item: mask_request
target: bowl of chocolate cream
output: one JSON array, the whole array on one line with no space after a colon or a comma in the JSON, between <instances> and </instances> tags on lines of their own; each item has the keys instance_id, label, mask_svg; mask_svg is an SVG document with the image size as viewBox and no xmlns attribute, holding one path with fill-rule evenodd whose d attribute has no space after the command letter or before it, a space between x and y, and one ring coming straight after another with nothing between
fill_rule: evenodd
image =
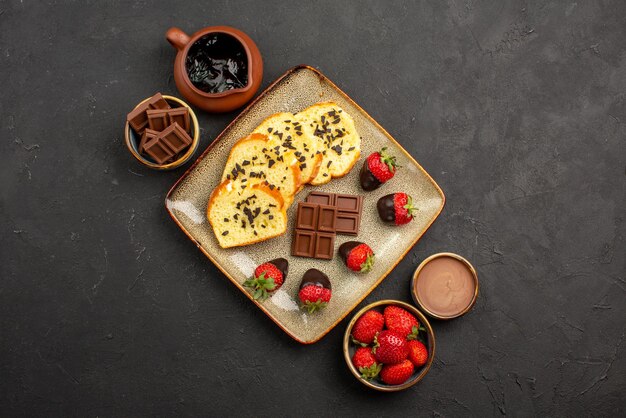
<instances>
[{"instance_id":1,"label":"bowl of chocolate cream","mask_svg":"<svg viewBox=\"0 0 626 418\"><path fill-rule=\"evenodd\" d=\"M465 314L472 308L477 298L479 285L476 271L469 261L455 253L438 253L427 258L419 265L414 274L411 283L411 293L415 303L427 314L431 317L444 320L456 318Z\"/></svg>"}]
</instances>

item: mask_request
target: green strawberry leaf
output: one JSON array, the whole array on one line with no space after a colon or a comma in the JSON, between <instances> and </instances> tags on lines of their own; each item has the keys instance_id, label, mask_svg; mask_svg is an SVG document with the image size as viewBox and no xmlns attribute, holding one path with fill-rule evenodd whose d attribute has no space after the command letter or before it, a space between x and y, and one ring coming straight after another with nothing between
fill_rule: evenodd
<instances>
[{"instance_id":1,"label":"green strawberry leaf","mask_svg":"<svg viewBox=\"0 0 626 418\"><path fill-rule=\"evenodd\" d=\"M361 267L360 271L361 273L365 273L369 272L373 268L375 260L375 258L374 254L370 254L372 255L368 255L365 262L361 264L360 268Z\"/></svg>"},{"instance_id":2,"label":"green strawberry leaf","mask_svg":"<svg viewBox=\"0 0 626 418\"><path fill-rule=\"evenodd\" d=\"M374 363L371 366L367 367L360 367L359 370L363 379L369 380L374 378L377 377L380 372L382 368L382 364Z\"/></svg>"},{"instance_id":3,"label":"green strawberry leaf","mask_svg":"<svg viewBox=\"0 0 626 418\"><path fill-rule=\"evenodd\" d=\"M379 153L381 157L381 162L387 165L389 170L391 173L395 173L396 168L402 167L396 163L395 155L394 157L386 152L387 148L383 147Z\"/></svg>"},{"instance_id":4,"label":"green strawberry leaf","mask_svg":"<svg viewBox=\"0 0 626 418\"><path fill-rule=\"evenodd\" d=\"M258 276L260 277L252 278L247 280L243 283L244 287L252 288L253 292L253 299L261 301L267 299L268 295L268 291L273 291L276 287L276 285L273 278L265 278L265 272Z\"/></svg>"},{"instance_id":5,"label":"green strawberry leaf","mask_svg":"<svg viewBox=\"0 0 626 418\"><path fill-rule=\"evenodd\" d=\"M319 310L323 308L328 304L320 299L319 298L316 302L307 301L304 303L303 308L307 309L308 313L311 314L315 312L317 310Z\"/></svg>"},{"instance_id":6,"label":"green strawberry leaf","mask_svg":"<svg viewBox=\"0 0 626 418\"><path fill-rule=\"evenodd\" d=\"M374 343L372 349L372 353L375 354L377 350L377 349L380 345L377 338L378 337L378 333L377 333L374 338Z\"/></svg>"},{"instance_id":7,"label":"green strawberry leaf","mask_svg":"<svg viewBox=\"0 0 626 418\"><path fill-rule=\"evenodd\" d=\"M353 337L351 339L353 343L362 347L367 347L367 344L365 343L361 342Z\"/></svg>"},{"instance_id":8,"label":"green strawberry leaf","mask_svg":"<svg viewBox=\"0 0 626 418\"><path fill-rule=\"evenodd\" d=\"M413 326L411 332L407 337L407 340L414 340L418 339L419 335L420 328L416 327L418 326Z\"/></svg>"},{"instance_id":9,"label":"green strawberry leaf","mask_svg":"<svg viewBox=\"0 0 626 418\"><path fill-rule=\"evenodd\" d=\"M407 211L408 215L412 218L415 217L416 214L418 210L417 208L413 206L413 204L411 196L407 195L407 204L403 206Z\"/></svg>"}]
</instances>

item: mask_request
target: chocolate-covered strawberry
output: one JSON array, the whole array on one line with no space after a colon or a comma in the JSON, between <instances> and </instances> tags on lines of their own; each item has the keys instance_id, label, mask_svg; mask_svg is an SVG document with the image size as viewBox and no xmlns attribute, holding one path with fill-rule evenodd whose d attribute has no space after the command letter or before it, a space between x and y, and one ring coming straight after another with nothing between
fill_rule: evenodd
<instances>
[{"instance_id":1,"label":"chocolate-covered strawberry","mask_svg":"<svg viewBox=\"0 0 626 418\"><path fill-rule=\"evenodd\" d=\"M389 194L380 198L377 203L378 214L383 221L390 224L401 225L408 223L414 218L418 209L413 206L412 197L402 192L395 193Z\"/></svg>"},{"instance_id":2,"label":"chocolate-covered strawberry","mask_svg":"<svg viewBox=\"0 0 626 418\"><path fill-rule=\"evenodd\" d=\"M366 273L370 271L374 264L375 258L373 250L366 244L358 241L349 241L344 243L339 247L338 251L342 259L348 268L353 271L362 273Z\"/></svg>"},{"instance_id":3,"label":"chocolate-covered strawberry","mask_svg":"<svg viewBox=\"0 0 626 418\"><path fill-rule=\"evenodd\" d=\"M253 299L262 301L267 298L269 292L273 292L279 289L285 281L288 270L288 261L283 258L278 258L259 265L255 270L254 275L251 279L245 281L244 286L253 289Z\"/></svg>"},{"instance_id":4,"label":"chocolate-covered strawberry","mask_svg":"<svg viewBox=\"0 0 626 418\"><path fill-rule=\"evenodd\" d=\"M394 176L397 168L400 167L396 162L395 156L388 154L386 148L382 148L379 152L375 152L369 155L364 163L360 172L360 184L364 191L371 191L376 189Z\"/></svg>"},{"instance_id":5,"label":"chocolate-covered strawberry","mask_svg":"<svg viewBox=\"0 0 626 418\"><path fill-rule=\"evenodd\" d=\"M326 274L316 269L312 268L305 272L302 279L298 296L302 308L306 308L310 314L320 309L325 307L330 300L332 295L331 283Z\"/></svg>"}]
</instances>

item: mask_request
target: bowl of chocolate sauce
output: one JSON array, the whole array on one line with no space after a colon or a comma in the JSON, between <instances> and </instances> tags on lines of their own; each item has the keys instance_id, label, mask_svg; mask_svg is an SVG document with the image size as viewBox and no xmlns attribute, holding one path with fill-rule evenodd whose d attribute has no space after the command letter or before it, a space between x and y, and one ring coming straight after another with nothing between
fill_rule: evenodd
<instances>
[{"instance_id":1,"label":"bowl of chocolate sauce","mask_svg":"<svg viewBox=\"0 0 626 418\"><path fill-rule=\"evenodd\" d=\"M251 38L240 30L226 26L214 26L202 29L190 36L177 27L171 27L166 34L166 39L177 51L174 66L174 77L177 88L187 101L208 112L218 113L231 111L241 107L251 99L260 87L263 74L263 63L259 49Z\"/></svg>"},{"instance_id":2,"label":"bowl of chocolate sauce","mask_svg":"<svg viewBox=\"0 0 626 418\"><path fill-rule=\"evenodd\" d=\"M437 253L425 259L418 267L414 273L411 283L411 293L415 303L429 316L437 319L446 320L456 318L468 312L475 304L478 294L479 285L476 271L469 261L459 255L452 253Z\"/></svg>"}]
</instances>

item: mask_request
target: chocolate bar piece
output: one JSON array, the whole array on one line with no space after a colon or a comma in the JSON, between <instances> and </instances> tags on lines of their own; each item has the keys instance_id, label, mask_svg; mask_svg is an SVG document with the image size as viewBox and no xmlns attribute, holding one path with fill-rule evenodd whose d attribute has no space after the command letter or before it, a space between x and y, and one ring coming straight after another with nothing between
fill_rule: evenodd
<instances>
[{"instance_id":1,"label":"chocolate bar piece","mask_svg":"<svg viewBox=\"0 0 626 418\"><path fill-rule=\"evenodd\" d=\"M142 134L144 129L148 126L148 121L146 113L146 110L148 110L148 103L143 103L136 108L131 111L127 116L127 120L134 131L135 130L138 134Z\"/></svg>"},{"instance_id":2,"label":"chocolate bar piece","mask_svg":"<svg viewBox=\"0 0 626 418\"><path fill-rule=\"evenodd\" d=\"M362 196L342 194L337 194L335 203L339 211L346 212L357 213L361 213L362 201Z\"/></svg>"},{"instance_id":3,"label":"chocolate bar piece","mask_svg":"<svg viewBox=\"0 0 626 418\"><path fill-rule=\"evenodd\" d=\"M305 257L312 257L314 253L315 249L316 236L316 232L312 231L302 230L297 230L296 228L292 245L292 255L296 256Z\"/></svg>"},{"instance_id":4,"label":"chocolate bar piece","mask_svg":"<svg viewBox=\"0 0 626 418\"><path fill-rule=\"evenodd\" d=\"M314 191L307 195L306 202L311 203L317 203L321 205L330 205L336 207L336 222L334 227L335 233L357 236L359 231L363 200L363 196L344 194L337 194Z\"/></svg>"},{"instance_id":5,"label":"chocolate bar piece","mask_svg":"<svg viewBox=\"0 0 626 418\"><path fill-rule=\"evenodd\" d=\"M318 218L319 205L304 202L300 202L298 206L298 215L296 221L296 229L316 230L317 226Z\"/></svg>"},{"instance_id":6,"label":"chocolate bar piece","mask_svg":"<svg viewBox=\"0 0 626 418\"><path fill-rule=\"evenodd\" d=\"M156 131L162 131L170 125L169 120L168 113L168 109L150 109L146 111L148 122L149 128Z\"/></svg>"},{"instance_id":7,"label":"chocolate bar piece","mask_svg":"<svg viewBox=\"0 0 626 418\"><path fill-rule=\"evenodd\" d=\"M143 134L142 134L140 142L138 148L138 152L140 153L144 153L144 148L146 143L150 140L157 136L159 132L149 129L145 129Z\"/></svg>"},{"instance_id":8,"label":"chocolate bar piece","mask_svg":"<svg viewBox=\"0 0 626 418\"><path fill-rule=\"evenodd\" d=\"M150 109L170 109L171 107L165 99L161 94L162 93L157 93L151 97L147 102L149 106Z\"/></svg>"},{"instance_id":9,"label":"chocolate bar piece","mask_svg":"<svg viewBox=\"0 0 626 418\"><path fill-rule=\"evenodd\" d=\"M306 202L316 203L319 204L331 206L335 206L335 194L331 193L327 193L314 191L309 194L306 200Z\"/></svg>"},{"instance_id":10,"label":"chocolate bar piece","mask_svg":"<svg viewBox=\"0 0 626 418\"><path fill-rule=\"evenodd\" d=\"M362 196L328 193L315 191L310 193L304 202L298 202L295 229L292 244L292 255L297 256L329 260L333 258L336 233L351 235L357 235L359 230L363 200Z\"/></svg>"},{"instance_id":11,"label":"chocolate bar piece","mask_svg":"<svg viewBox=\"0 0 626 418\"><path fill-rule=\"evenodd\" d=\"M156 135L151 139L147 140L143 146L143 151L156 162L160 164L168 163L176 159L180 154L184 150L191 144L192 139L176 122L160 132L156 132ZM151 131L146 129L147 132Z\"/></svg>"},{"instance_id":12,"label":"chocolate bar piece","mask_svg":"<svg viewBox=\"0 0 626 418\"><path fill-rule=\"evenodd\" d=\"M361 218L359 214L340 212L338 211L336 221L336 233L340 234L351 235L358 235L360 224L360 220Z\"/></svg>"},{"instance_id":13,"label":"chocolate bar piece","mask_svg":"<svg viewBox=\"0 0 626 418\"><path fill-rule=\"evenodd\" d=\"M334 244L336 235L333 233L328 233L318 232L317 234L314 252L313 257L320 259L325 259L329 260L333 258L334 252Z\"/></svg>"},{"instance_id":14,"label":"chocolate bar piece","mask_svg":"<svg viewBox=\"0 0 626 418\"><path fill-rule=\"evenodd\" d=\"M158 138L166 145L172 150L173 154L177 154L189 146L192 142L192 138L188 135L186 131L175 122L174 123L158 134Z\"/></svg>"},{"instance_id":15,"label":"chocolate bar piece","mask_svg":"<svg viewBox=\"0 0 626 418\"><path fill-rule=\"evenodd\" d=\"M175 122L179 124L186 132L190 133L190 117L189 113L188 108L184 107L178 107L180 108L169 109L168 112L169 123L172 124Z\"/></svg>"},{"instance_id":16,"label":"chocolate bar piece","mask_svg":"<svg viewBox=\"0 0 626 418\"><path fill-rule=\"evenodd\" d=\"M127 120L132 128L137 134L142 135L144 130L148 125L148 118L146 112L151 109L169 109L170 107L166 100L162 96L160 93L156 93L155 95L139 105L127 115Z\"/></svg>"},{"instance_id":17,"label":"chocolate bar piece","mask_svg":"<svg viewBox=\"0 0 626 418\"><path fill-rule=\"evenodd\" d=\"M317 226L317 230L320 231L332 233L334 234L336 230L336 224L337 208L333 206L319 205L318 221Z\"/></svg>"},{"instance_id":18,"label":"chocolate bar piece","mask_svg":"<svg viewBox=\"0 0 626 418\"><path fill-rule=\"evenodd\" d=\"M299 202L298 205L296 219L296 227L292 243L292 255L297 256L331 260L334 254L336 214L336 207L306 202Z\"/></svg>"},{"instance_id":19,"label":"chocolate bar piece","mask_svg":"<svg viewBox=\"0 0 626 418\"><path fill-rule=\"evenodd\" d=\"M172 158L175 154L162 140L162 138L158 135L152 139L147 142L144 146L144 152L159 164L163 164Z\"/></svg>"}]
</instances>

